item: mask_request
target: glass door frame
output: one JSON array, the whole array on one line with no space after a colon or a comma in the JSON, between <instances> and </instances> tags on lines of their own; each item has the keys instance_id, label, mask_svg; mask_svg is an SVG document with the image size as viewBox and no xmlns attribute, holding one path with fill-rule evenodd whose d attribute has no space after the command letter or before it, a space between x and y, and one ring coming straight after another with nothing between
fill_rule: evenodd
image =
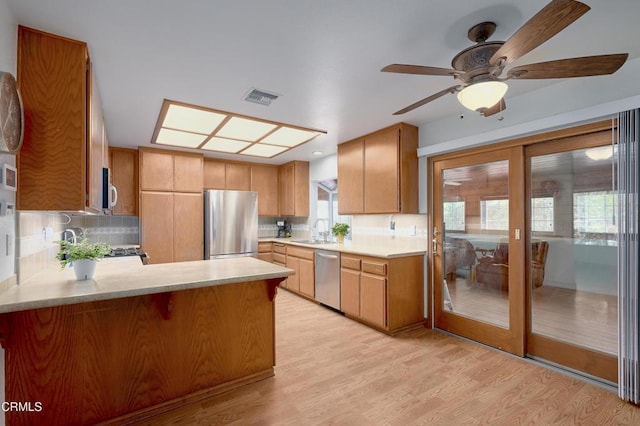
<instances>
[{"instance_id":1,"label":"glass door frame","mask_svg":"<svg viewBox=\"0 0 640 426\"><path fill-rule=\"evenodd\" d=\"M527 355L557 364L617 383L617 357L606 353L565 342L532 332L531 294L530 277L527 273L527 282L526 291L527 333L526 340ZM526 234L527 246L527 264L530 263L531 255L529 242L531 238L530 225L531 206L530 201L532 197L530 184L531 176L531 158L535 156L558 153L611 144L612 133L610 129L585 135L553 140L547 142L530 145L525 148L526 164L526 198L527 230Z\"/></svg>"},{"instance_id":2,"label":"glass door frame","mask_svg":"<svg viewBox=\"0 0 640 426\"><path fill-rule=\"evenodd\" d=\"M509 296L509 328L504 328L457 314L443 309L443 294L442 285L433 285L433 315L435 327L488 345L519 356L525 356L525 295L524 282L525 278L524 267L524 209L525 203L524 192L524 151L522 146L499 148L488 151L432 161L430 166L433 185L432 190L432 220L429 237L433 243L430 248L430 258L433 275L433 283L443 283L444 274L440 250L444 240L441 225L443 221L442 203L443 199L443 170L466 166L505 160L509 161L509 181L508 185L509 205Z\"/></svg>"}]
</instances>

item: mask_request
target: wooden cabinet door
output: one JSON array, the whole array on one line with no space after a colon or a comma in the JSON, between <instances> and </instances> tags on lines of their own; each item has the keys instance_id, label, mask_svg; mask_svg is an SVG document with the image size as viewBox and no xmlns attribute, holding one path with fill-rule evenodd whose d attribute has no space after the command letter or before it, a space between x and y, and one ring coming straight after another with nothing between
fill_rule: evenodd
<instances>
[{"instance_id":1,"label":"wooden cabinet door","mask_svg":"<svg viewBox=\"0 0 640 426\"><path fill-rule=\"evenodd\" d=\"M174 262L197 260L203 260L204 243L203 240L204 236L203 223L203 197L202 193L174 193L174 208L173 206L174 218L173 222L174 258Z\"/></svg>"},{"instance_id":2,"label":"wooden cabinet door","mask_svg":"<svg viewBox=\"0 0 640 426\"><path fill-rule=\"evenodd\" d=\"M203 157L197 154L193 155L180 154L176 153L174 156L174 172L173 191L178 192L196 192L201 193L203 189Z\"/></svg>"},{"instance_id":3,"label":"wooden cabinet door","mask_svg":"<svg viewBox=\"0 0 640 426\"><path fill-rule=\"evenodd\" d=\"M280 167L279 172L279 215L286 216L295 216L294 199L294 163L289 163Z\"/></svg>"},{"instance_id":4,"label":"wooden cabinet door","mask_svg":"<svg viewBox=\"0 0 640 426\"><path fill-rule=\"evenodd\" d=\"M293 201L294 207L294 216L304 217L305 216L309 216L310 205L309 207L309 162L297 161L294 164Z\"/></svg>"},{"instance_id":5,"label":"wooden cabinet door","mask_svg":"<svg viewBox=\"0 0 640 426\"><path fill-rule=\"evenodd\" d=\"M315 279L314 262L310 260L304 259L299 259L299 289L301 293L313 298L315 295Z\"/></svg>"},{"instance_id":6,"label":"wooden cabinet door","mask_svg":"<svg viewBox=\"0 0 640 426\"><path fill-rule=\"evenodd\" d=\"M174 243L174 235L173 231L174 223L174 201L173 194L168 192L141 192L140 197L140 221L141 247L149 255L151 264L172 262L174 255L173 251Z\"/></svg>"},{"instance_id":7,"label":"wooden cabinet door","mask_svg":"<svg viewBox=\"0 0 640 426\"><path fill-rule=\"evenodd\" d=\"M269 166L251 165L251 190L258 192L258 212L259 216L278 216L279 212L278 179L278 167Z\"/></svg>"},{"instance_id":8,"label":"wooden cabinet door","mask_svg":"<svg viewBox=\"0 0 640 426\"><path fill-rule=\"evenodd\" d=\"M88 201L87 206L92 210L102 212L102 204L103 167L107 167L107 141L101 102L97 86L94 81L93 72L89 61L88 80L87 86L90 94L90 98L88 103L89 109L88 113L89 119L88 126L89 130L87 144L87 150L88 154L87 163L87 184Z\"/></svg>"},{"instance_id":9,"label":"wooden cabinet door","mask_svg":"<svg viewBox=\"0 0 640 426\"><path fill-rule=\"evenodd\" d=\"M138 161L138 153L136 149L112 148L110 151L110 157L111 179L118 192L118 198L117 203L112 212L115 215L137 215L138 210L137 206L138 202L138 175L137 171Z\"/></svg>"},{"instance_id":10,"label":"wooden cabinet door","mask_svg":"<svg viewBox=\"0 0 640 426\"><path fill-rule=\"evenodd\" d=\"M365 139L364 148L364 209L366 213L390 213L399 212L400 208L399 190L400 180L399 147L399 131L396 127L373 134Z\"/></svg>"},{"instance_id":11,"label":"wooden cabinet door","mask_svg":"<svg viewBox=\"0 0 640 426\"><path fill-rule=\"evenodd\" d=\"M173 191L174 171L174 166L173 155L169 152L151 151L139 149L139 156L140 191Z\"/></svg>"},{"instance_id":12,"label":"wooden cabinet door","mask_svg":"<svg viewBox=\"0 0 640 426\"><path fill-rule=\"evenodd\" d=\"M87 177L87 76L88 50L85 43L79 42L19 26L18 30L17 75L23 103L25 127L25 133L22 148L16 157L18 174L17 206L18 210L84 210L86 205Z\"/></svg>"},{"instance_id":13,"label":"wooden cabinet door","mask_svg":"<svg viewBox=\"0 0 640 426\"><path fill-rule=\"evenodd\" d=\"M247 164L227 163L225 175L226 177L226 184L225 189L230 190L238 190L249 191L251 186L251 173L250 166Z\"/></svg>"},{"instance_id":14,"label":"wooden cabinet door","mask_svg":"<svg viewBox=\"0 0 640 426\"><path fill-rule=\"evenodd\" d=\"M225 190L225 183L226 165L224 162L207 159L205 157L203 165L204 173L204 177L203 190L212 189Z\"/></svg>"},{"instance_id":15,"label":"wooden cabinet door","mask_svg":"<svg viewBox=\"0 0 640 426\"><path fill-rule=\"evenodd\" d=\"M338 208L340 214L356 214L364 212L364 140L357 140L338 145L338 152L337 156L338 166Z\"/></svg>"},{"instance_id":16,"label":"wooden cabinet door","mask_svg":"<svg viewBox=\"0 0 640 426\"><path fill-rule=\"evenodd\" d=\"M386 328L386 279L385 277L361 273L360 280L360 317L365 320L375 325Z\"/></svg>"},{"instance_id":17,"label":"wooden cabinet door","mask_svg":"<svg viewBox=\"0 0 640 426\"><path fill-rule=\"evenodd\" d=\"M287 288L296 292L300 292L300 279L299 258L292 257L287 255L286 267L294 270L296 274L290 275L287 279Z\"/></svg>"},{"instance_id":18,"label":"wooden cabinet door","mask_svg":"<svg viewBox=\"0 0 640 426\"><path fill-rule=\"evenodd\" d=\"M360 272L343 268L341 271L341 312L358 317L360 316Z\"/></svg>"}]
</instances>

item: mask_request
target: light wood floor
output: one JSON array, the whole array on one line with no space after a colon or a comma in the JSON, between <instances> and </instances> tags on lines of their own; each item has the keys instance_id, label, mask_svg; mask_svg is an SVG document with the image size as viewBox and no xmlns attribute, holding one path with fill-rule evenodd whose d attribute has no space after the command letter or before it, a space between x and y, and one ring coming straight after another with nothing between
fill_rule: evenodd
<instances>
[{"instance_id":1,"label":"light wood floor","mask_svg":"<svg viewBox=\"0 0 640 426\"><path fill-rule=\"evenodd\" d=\"M549 337L613 355L617 355L617 296L605 295L544 285L534 290L532 316L533 332ZM467 277L459 277L448 286L454 312L459 314L503 327L508 327L508 294L478 283L470 285Z\"/></svg>"},{"instance_id":2,"label":"light wood floor","mask_svg":"<svg viewBox=\"0 0 640 426\"><path fill-rule=\"evenodd\" d=\"M483 425L572 425L640 425L640 409L617 398L615 393L492 349L435 331L420 328L392 338L280 289L276 299L277 313L277 364L275 377L220 395L149 420L140 424L157 425L458 425L464 424Z\"/></svg>"}]
</instances>

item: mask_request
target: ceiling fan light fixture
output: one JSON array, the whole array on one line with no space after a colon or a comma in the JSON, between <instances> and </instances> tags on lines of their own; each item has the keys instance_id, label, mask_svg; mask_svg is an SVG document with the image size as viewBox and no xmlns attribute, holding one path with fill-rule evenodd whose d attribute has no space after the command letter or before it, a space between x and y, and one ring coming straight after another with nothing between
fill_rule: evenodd
<instances>
[{"instance_id":1,"label":"ceiling fan light fixture","mask_svg":"<svg viewBox=\"0 0 640 426\"><path fill-rule=\"evenodd\" d=\"M477 111L494 106L503 98L507 91L508 85L501 81L482 81L468 86L457 93L457 97L460 103L466 108L475 111Z\"/></svg>"},{"instance_id":2,"label":"ceiling fan light fixture","mask_svg":"<svg viewBox=\"0 0 640 426\"><path fill-rule=\"evenodd\" d=\"M586 156L592 160L598 161L600 160L604 160L608 159L612 157L614 151L612 146L603 146L589 149L585 151Z\"/></svg>"}]
</instances>

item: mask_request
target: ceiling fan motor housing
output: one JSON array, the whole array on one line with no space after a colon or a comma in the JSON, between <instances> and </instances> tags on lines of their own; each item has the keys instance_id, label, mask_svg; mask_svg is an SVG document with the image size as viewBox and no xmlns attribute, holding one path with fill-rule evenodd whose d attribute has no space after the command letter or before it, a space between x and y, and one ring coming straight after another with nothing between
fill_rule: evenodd
<instances>
[{"instance_id":1,"label":"ceiling fan motor housing","mask_svg":"<svg viewBox=\"0 0 640 426\"><path fill-rule=\"evenodd\" d=\"M459 78L466 83L471 83L479 80L494 79L492 72L495 68L490 64L490 60L494 53L505 43L502 41L480 43L470 47L462 51L455 56L452 61L452 66L455 70L464 72Z\"/></svg>"}]
</instances>

